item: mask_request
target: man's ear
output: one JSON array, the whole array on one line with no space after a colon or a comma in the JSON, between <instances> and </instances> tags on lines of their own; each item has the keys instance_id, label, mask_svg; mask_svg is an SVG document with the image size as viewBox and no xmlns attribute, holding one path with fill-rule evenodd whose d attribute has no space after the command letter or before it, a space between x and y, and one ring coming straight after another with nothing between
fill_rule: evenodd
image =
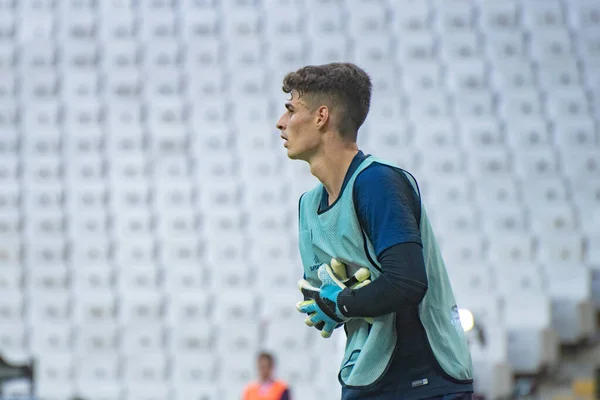
<instances>
[{"instance_id":1,"label":"man's ear","mask_svg":"<svg viewBox=\"0 0 600 400\"><path fill-rule=\"evenodd\" d=\"M324 105L322 105L317 109L316 114L316 118L317 128L320 129L327 125L329 123L330 119L330 111L328 107Z\"/></svg>"}]
</instances>

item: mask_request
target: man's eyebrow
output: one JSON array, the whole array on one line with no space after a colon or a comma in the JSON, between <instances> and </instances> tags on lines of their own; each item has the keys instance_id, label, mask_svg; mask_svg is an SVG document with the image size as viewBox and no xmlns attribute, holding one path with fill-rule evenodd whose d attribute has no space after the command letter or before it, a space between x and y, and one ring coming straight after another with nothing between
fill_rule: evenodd
<instances>
[{"instance_id":1,"label":"man's eyebrow","mask_svg":"<svg viewBox=\"0 0 600 400\"><path fill-rule=\"evenodd\" d=\"M292 104L288 102L288 103L285 104L286 109L290 110L288 111L293 111L294 109L293 105Z\"/></svg>"}]
</instances>

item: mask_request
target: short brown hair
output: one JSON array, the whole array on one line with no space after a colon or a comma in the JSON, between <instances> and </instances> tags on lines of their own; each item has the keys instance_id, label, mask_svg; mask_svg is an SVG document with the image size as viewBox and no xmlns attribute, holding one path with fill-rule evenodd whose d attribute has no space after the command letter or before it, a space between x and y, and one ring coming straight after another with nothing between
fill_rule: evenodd
<instances>
[{"instance_id":1,"label":"short brown hair","mask_svg":"<svg viewBox=\"0 0 600 400\"><path fill-rule=\"evenodd\" d=\"M355 140L358 130L365 120L369 111L370 106L372 85L371 80L366 72L352 63L332 63L318 66L306 66L288 74L284 77L282 90L289 94L294 90L298 92L299 97L308 96L312 104L316 106L317 101L326 101L328 106L337 111L338 121L338 130L343 137Z\"/></svg>"},{"instance_id":2,"label":"short brown hair","mask_svg":"<svg viewBox=\"0 0 600 400\"><path fill-rule=\"evenodd\" d=\"M270 353L266 352L263 351L258 354L258 361L263 360L263 359L267 361L272 368L274 366L275 362L274 356Z\"/></svg>"}]
</instances>

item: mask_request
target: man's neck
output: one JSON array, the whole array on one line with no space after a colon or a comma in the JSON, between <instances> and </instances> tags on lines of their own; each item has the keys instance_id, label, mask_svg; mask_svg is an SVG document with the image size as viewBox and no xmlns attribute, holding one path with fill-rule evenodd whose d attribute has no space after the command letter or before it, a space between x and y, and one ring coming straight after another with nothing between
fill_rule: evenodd
<instances>
[{"instance_id":1,"label":"man's neck","mask_svg":"<svg viewBox=\"0 0 600 400\"><path fill-rule=\"evenodd\" d=\"M340 193L345 176L352 161L358 151L358 147L355 142L351 144L343 143L338 144L340 145L330 146L322 152L309 161L311 173L323 184L327 192L330 205L337 200Z\"/></svg>"}]
</instances>

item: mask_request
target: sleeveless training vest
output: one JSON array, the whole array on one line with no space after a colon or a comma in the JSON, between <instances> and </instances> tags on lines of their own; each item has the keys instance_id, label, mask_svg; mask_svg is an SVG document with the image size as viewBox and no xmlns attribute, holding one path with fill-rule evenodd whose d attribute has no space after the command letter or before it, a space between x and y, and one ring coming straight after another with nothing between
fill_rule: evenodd
<instances>
[{"instance_id":1,"label":"sleeveless training vest","mask_svg":"<svg viewBox=\"0 0 600 400\"><path fill-rule=\"evenodd\" d=\"M321 283L316 274L320 264L330 262L331 258L336 258L347 265L349 277L361 267L368 267L373 280L381 275L381 266L377 261L373 246L360 226L353 200L353 187L358 174L374 162L391 166L406 175L418 195L419 191L415 180L409 173L394 165L374 157L368 157L360 165L348 181L346 187L334 204L322 213L318 213L323 187L320 183L301 197L299 207L299 248L306 278L313 286L320 287ZM426 332L429 344L438 363L445 373L457 381L472 381L472 363L467 341L459 319L458 310L442 256L421 200L421 213L420 230L429 289L419 307L419 315ZM345 324L347 339L344 357L341 363L338 378L341 384L348 387L367 387L377 383L387 370L395 352L397 339L394 313L374 318L373 326L361 319L352 319Z\"/></svg>"},{"instance_id":2,"label":"sleeveless training vest","mask_svg":"<svg viewBox=\"0 0 600 400\"><path fill-rule=\"evenodd\" d=\"M272 383L269 389L266 393L261 393L259 383L252 383L248 385L244 393L243 400L280 400L283 394L287 388L287 385L282 381L277 380Z\"/></svg>"}]
</instances>

